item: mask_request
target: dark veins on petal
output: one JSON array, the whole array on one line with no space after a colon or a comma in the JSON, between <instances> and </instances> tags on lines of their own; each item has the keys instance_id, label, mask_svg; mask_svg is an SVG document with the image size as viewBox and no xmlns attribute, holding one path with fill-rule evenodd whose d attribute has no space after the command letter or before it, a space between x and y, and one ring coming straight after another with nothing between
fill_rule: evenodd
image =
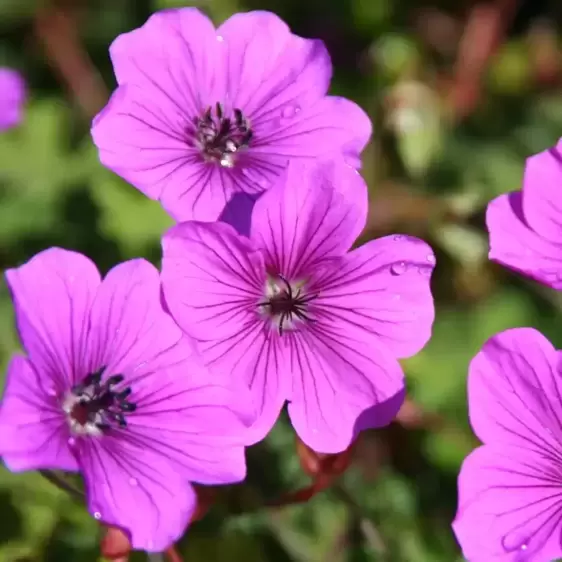
<instances>
[{"instance_id":1,"label":"dark veins on petal","mask_svg":"<svg viewBox=\"0 0 562 562\"><path fill-rule=\"evenodd\" d=\"M80 432L81 427L87 432L88 425L103 432L109 430L112 424L122 428L128 426L124 415L136 411L136 404L132 403L127 400L131 393L131 387L116 388L124 381L123 375L119 374L112 375L102 382L105 366L94 373L87 375L81 383L72 388L72 400L69 404L68 412L72 427Z\"/></svg>"},{"instance_id":2,"label":"dark veins on petal","mask_svg":"<svg viewBox=\"0 0 562 562\"><path fill-rule=\"evenodd\" d=\"M189 133L193 138L194 147L199 150L206 161L217 163L224 167L233 167L237 153L248 147L253 137L253 133L247 120L240 109L234 108L231 116L226 116L220 102L213 107L208 107L202 116L195 117L193 121L194 129L190 129Z\"/></svg>"}]
</instances>

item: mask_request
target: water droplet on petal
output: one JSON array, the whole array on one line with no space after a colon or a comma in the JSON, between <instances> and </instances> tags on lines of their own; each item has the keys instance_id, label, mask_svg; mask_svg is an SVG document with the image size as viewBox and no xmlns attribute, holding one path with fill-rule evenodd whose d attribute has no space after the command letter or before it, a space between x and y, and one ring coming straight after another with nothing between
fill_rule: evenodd
<instances>
[{"instance_id":1,"label":"water droplet on petal","mask_svg":"<svg viewBox=\"0 0 562 562\"><path fill-rule=\"evenodd\" d=\"M70 437L67 442L70 447L74 447L76 444L76 439L74 437Z\"/></svg>"},{"instance_id":2,"label":"water droplet on petal","mask_svg":"<svg viewBox=\"0 0 562 562\"><path fill-rule=\"evenodd\" d=\"M390 270L392 274L398 276L403 274L406 270L406 265L403 261L398 263L392 264Z\"/></svg>"},{"instance_id":3,"label":"water droplet on petal","mask_svg":"<svg viewBox=\"0 0 562 562\"><path fill-rule=\"evenodd\" d=\"M129 484L134 487L136 487L138 484L138 480L136 478L132 477L129 480Z\"/></svg>"},{"instance_id":4,"label":"water droplet on petal","mask_svg":"<svg viewBox=\"0 0 562 562\"><path fill-rule=\"evenodd\" d=\"M435 264L436 262L436 260L435 255L431 253L432 254L428 254L426 257L427 262L431 264Z\"/></svg>"},{"instance_id":5,"label":"water droplet on petal","mask_svg":"<svg viewBox=\"0 0 562 562\"><path fill-rule=\"evenodd\" d=\"M265 178L260 178L257 183L258 183L259 186L264 189L268 187L269 183L267 179Z\"/></svg>"},{"instance_id":6,"label":"water droplet on petal","mask_svg":"<svg viewBox=\"0 0 562 562\"><path fill-rule=\"evenodd\" d=\"M224 42L224 37L220 35L217 35L216 38L217 41L221 43Z\"/></svg>"},{"instance_id":7,"label":"water droplet on petal","mask_svg":"<svg viewBox=\"0 0 562 562\"><path fill-rule=\"evenodd\" d=\"M95 511L94 513L94 517L96 520L100 520L101 518L101 513L99 511Z\"/></svg>"},{"instance_id":8,"label":"water droplet on petal","mask_svg":"<svg viewBox=\"0 0 562 562\"><path fill-rule=\"evenodd\" d=\"M394 235L393 238L393 240L399 242L397 241L402 241L404 239L404 235Z\"/></svg>"},{"instance_id":9,"label":"water droplet on petal","mask_svg":"<svg viewBox=\"0 0 562 562\"><path fill-rule=\"evenodd\" d=\"M430 277L432 272L431 268L423 266L420 266L418 269L419 274L425 277Z\"/></svg>"},{"instance_id":10,"label":"water droplet on petal","mask_svg":"<svg viewBox=\"0 0 562 562\"><path fill-rule=\"evenodd\" d=\"M519 550L527 550L529 542L529 537L518 531L514 531L504 536L502 540L502 546L506 552L513 552Z\"/></svg>"},{"instance_id":11,"label":"water droplet on petal","mask_svg":"<svg viewBox=\"0 0 562 562\"><path fill-rule=\"evenodd\" d=\"M301 109L299 105L291 104L293 105L288 105L283 108L281 112L281 114L284 119L288 119L294 117Z\"/></svg>"},{"instance_id":12,"label":"water droplet on petal","mask_svg":"<svg viewBox=\"0 0 562 562\"><path fill-rule=\"evenodd\" d=\"M289 106L285 106L282 110L282 115L284 118L288 118L293 116L295 112L294 106L290 106L289 104Z\"/></svg>"}]
</instances>

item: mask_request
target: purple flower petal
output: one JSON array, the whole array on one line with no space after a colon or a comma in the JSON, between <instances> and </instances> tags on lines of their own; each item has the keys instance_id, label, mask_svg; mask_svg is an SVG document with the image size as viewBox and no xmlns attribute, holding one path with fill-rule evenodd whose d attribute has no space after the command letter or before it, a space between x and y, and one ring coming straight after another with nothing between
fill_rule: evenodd
<instances>
[{"instance_id":1,"label":"purple flower petal","mask_svg":"<svg viewBox=\"0 0 562 562\"><path fill-rule=\"evenodd\" d=\"M241 326L252 324L266 279L263 257L245 238L239 236L230 225L219 223L212 224L208 223L186 222L171 228L163 237L162 282L166 301L181 328L199 341L203 341L233 337Z\"/></svg>"},{"instance_id":2,"label":"purple flower petal","mask_svg":"<svg viewBox=\"0 0 562 562\"><path fill-rule=\"evenodd\" d=\"M166 101L166 107L175 108L171 115L182 115L202 108L209 98L222 95L221 81L224 82L221 50L217 44L217 35L213 24L208 17L196 8L162 10L152 15L142 27L116 37L110 48L110 54L115 74L119 84L130 84L140 87L146 94L146 98L155 101ZM157 109L159 104L154 104L152 108Z\"/></svg>"},{"instance_id":3,"label":"purple flower petal","mask_svg":"<svg viewBox=\"0 0 562 562\"><path fill-rule=\"evenodd\" d=\"M562 245L545 239L529 228L523 218L521 206L522 199L520 191L500 196L488 205L486 220L490 236L490 259L498 262L557 289L562 289Z\"/></svg>"},{"instance_id":4,"label":"purple flower petal","mask_svg":"<svg viewBox=\"0 0 562 562\"><path fill-rule=\"evenodd\" d=\"M258 420L248 435L248 443L261 440L273 425L289 392L290 379L283 371L284 359L273 338L260 320L258 307L266 280L265 268L262 254L254 249L248 240L238 236L231 226L219 223L211 224L189 222L173 227L163 238L163 259L162 282L166 301L179 325L197 340L206 362L214 369L231 374L233 380L246 383L256 395Z\"/></svg>"},{"instance_id":5,"label":"purple flower petal","mask_svg":"<svg viewBox=\"0 0 562 562\"><path fill-rule=\"evenodd\" d=\"M130 442L142 450L151 449L178 465L178 471L184 474L189 481L204 484L227 484L241 481L245 478L246 470L243 446L247 440L247 429L255 419L254 408L250 394L245 385L233 383L230 371L214 370L211 374L195 354L193 346L185 338L168 357L168 366L161 365L157 371L149 376L145 373L135 385L136 389L137 411L129 416ZM185 358L189 358L189 372L185 371Z\"/></svg>"},{"instance_id":6,"label":"purple flower petal","mask_svg":"<svg viewBox=\"0 0 562 562\"><path fill-rule=\"evenodd\" d=\"M559 559L562 555L560 536L562 529L562 500L560 462L554 455L559 453L552 451L534 455L517 447L488 445L476 449L464 462L459 477L459 510L453 524L454 531L461 545L464 556L471 562L504 562L549 561Z\"/></svg>"},{"instance_id":7,"label":"purple flower petal","mask_svg":"<svg viewBox=\"0 0 562 562\"><path fill-rule=\"evenodd\" d=\"M293 114L288 118L289 109L280 109L255 124L256 142L251 155L257 166L264 161L273 163L282 168L288 159L316 158L325 157L336 150L345 156L349 165L360 169L361 161L359 156L372 134L372 125L367 115L358 105L344 98L327 96L308 107L295 106Z\"/></svg>"},{"instance_id":8,"label":"purple flower petal","mask_svg":"<svg viewBox=\"0 0 562 562\"><path fill-rule=\"evenodd\" d=\"M171 318L162 308L160 301L160 277L155 267L144 260L138 259L120 264L111 270L104 280L92 308L92 333L99 334L89 353L109 372L124 374L133 391L131 398L136 405L136 411L128 416L128 428L133 436L122 435L122 439L132 439L141 450L151 448L180 465L178 471L183 472L187 480L205 483L226 483L240 480L246 472L242 445L244 430L253 420L253 406L244 384L236 386L222 373L214 373L212 379L197 356L194 347Z\"/></svg>"},{"instance_id":9,"label":"purple flower petal","mask_svg":"<svg viewBox=\"0 0 562 562\"><path fill-rule=\"evenodd\" d=\"M562 477L560 449L562 445L560 355L542 334L530 328L518 328L505 331L491 338L471 362L469 373L469 409L471 423L477 435L485 444L466 459L459 477L459 507L453 527L465 555L470 561L500 561L551 560L562 556L560 537L562 530Z\"/></svg>"},{"instance_id":10,"label":"purple flower petal","mask_svg":"<svg viewBox=\"0 0 562 562\"><path fill-rule=\"evenodd\" d=\"M7 379L3 400L0 407L0 454L10 470L19 471L39 469L56 469L68 471L78 471L78 465L68 445L70 434L68 425L58 404L55 394L38 375L24 357L14 355L8 367Z\"/></svg>"},{"instance_id":11,"label":"purple flower petal","mask_svg":"<svg viewBox=\"0 0 562 562\"><path fill-rule=\"evenodd\" d=\"M358 340L337 329L333 331L323 326L299 338L291 337L287 341L290 349L287 366L292 374L293 386L288 408L291 421L300 438L315 451L323 453L336 453L346 449L362 429L386 426L394 419L404 400L404 385L402 369L396 360L384 348L368 337Z\"/></svg>"},{"instance_id":12,"label":"purple flower petal","mask_svg":"<svg viewBox=\"0 0 562 562\"><path fill-rule=\"evenodd\" d=\"M330 59L322 42L294 36L285 23L272 13L258 11L235 15L216 30L208 19L193 8L164 11L154 15L140 28L116 39L110 50L119 86L109 103L93 122L92 132L102 163L126 179L149 197L160 200L164 208L178 221L193 220L215 221L232 196L240 192L258 196L273 183L290 160L343 154L353 166L360 166L360 154L372 133L369 118L358 106L347 100L326 96L331 74Z\"/></svg>"},{"instance_id":13,"label":"purple flower petal","mask_svg":"<svg viewBox=\"0 0 562 562\"><path fill-rule=\"evenodd\" d=\"M26 89L24 81L20 74L13 70L6 68L0 68L0 131L11 128L20 123L22 116L23 105L26 97Z\"/></svg>"},{"instance_id":14,"label":"purple flower petal","mask_svg":"<svg viewBox=\"0 0 562 562\"><path fill-rule=\"evenodd\" d=\"M562 139L557 146L533 156L527 159L524 173L522 203L525 220L534 231L546 240L557 242L562 246L562 203L559 196L560 183L562 179Z\"/></svg>"},{"instance_id":15,"label":"purple flower petal","mask_svg":"<svg viewBox=\"0 0 562 562\"><path fill-rule=\"evenodd\" d=\"M81 451L81 461L86 478L86 488L89 512L105 524L123 528L130 537L132 548L151 552L162 552L181 537L196 506L196 496L191 486L165 457L150 449L142 449L126 441L110 439L103 445L96 441L92 441Z\"/></svg>"},{"instance_id":16,"label":"purple flower petal","mask_svg":"<svg viewBox=\"0 0 562 562\"><path fill-rule=\"evenodd\" d=\"M21 340L31 362L41 378L48 378L59 392L66 390L78 382L78 377L89 371L91 365L84 353L88 336L88 325L90 308L101 281L98 270L91 260L78 253L58 248L51 248L40 253L19 268L6 270L5 275L14 301L17 325Z\"/></svg>"},{"instance_id":17,"label":"purple flower petal","mask_svg":"<svg viewBox=\"0 0 562 562\"><path fill-rule=\"evenodd\" d=\"M317 282L321 287L321 293L314 305L325 310L326 320L351 337L364 338L364 334L374 335L397 357L402 358L411 356L418 352L429 340L435 312L430 287L430 278L436 261L431 247L420 239L403 235L393 235L374 240L351 252L343 259L334 261L334 265L325 268Z\"/></svg>"},{"instance_id":18,"label":"purple flower petal","mask_svg":"<svg viewBox=\"0 0 562 562\"><path fill-rule=\"evenodd\" d=\"M500 196L488 204L486 221L490 236L490 258L556 289L562 290L562 206L558 198L558 187L562 178L562 157L559 152L560 142L557 147L533 156L527 160L524 179L523 191Z\"/></svg>"},{"instance_id":19,"label":"purple flower petal","mask_svg":"<svg viewBox=\"0 0 562 562\"><path fill-rule=\"evenodd\" d=\"M222 24L216 32L222 38L221 47L225 55L228 90L234 107L242 107L256 126L273 119L283 119L284 115L291 116L302 106L306 107L318 101L327 93L332 73L332 67L330 57L322 41L306 39L292 34L286 23L273 13L264 10L235 14Z\"/></svg>"},{"instance_id":20,"label":"purple flower petal","mask_svg":"<svg viewBox=\"0 0 562 562\"><path fill-rule=\"evenodd\" d=\"M559 353L543 335L531 328L517 328L502 332L486 342L481 352L472 360L469 372L469 390L470 420L475 433L484 443L531 444L535 441L540 448L542 444L562 442L562 413L556 405L557 397L562 397L562 382L559 377L558 367Z\"/></svg>"},{"instance_id":21,"label":"purple flower petal","mask_svg":"<svg viewBox=\"0 0 562 562\"><path fill-rule=\"evenodd\" d=\"M322 260L341 255L349 249L364 227L367 214L367 188L365 182L355 170L339 159L329 162L320 162L313 166L306 163L295 163L289 166L273 187L256 202L252 217L251 238L266 251L268 263L287 277L299 277L311 270Z\"/></svg>"},{"instance_id":22,"label":"purple flower petal","mask_svg":"<svg viewBox=\"0 0 562 562\"><path fill-rule=\"evenodd\" d=\"M135 259L123 263L113 268L105 277L92 305L91 312L89 347L88 353L93 364L98 366L103 365L111 373L135 373L146 368L149 361L154 361L171 348L182 338L182 332L172 319L162 308L160 301L160 280L159 273L153 265L142 259ZM158 368L158 364L152 366Z\"/></svg>"}]
</instances>

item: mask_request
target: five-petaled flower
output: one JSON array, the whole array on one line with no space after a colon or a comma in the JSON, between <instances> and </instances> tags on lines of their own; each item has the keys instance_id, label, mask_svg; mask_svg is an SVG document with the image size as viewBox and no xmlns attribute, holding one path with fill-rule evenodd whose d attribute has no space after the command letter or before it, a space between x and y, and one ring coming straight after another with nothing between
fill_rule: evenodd
<instances>
[{"instance_id":1,"label":"five-petaled flower","mask_svg":"<svg viewBox=\"0 0 562 562\"><path fill-rule=\"evenodd\" d=\"M7 68L0 68L0 131L14 127L22 120L22 109L26 95L26 90L24 81L20 74L14 70Z\"/></svg>"},{"instance_id":2,"label":"five-petaled flower","mask_svg":"<svg viewBox=\"0 0 562 562\"><path fill-rule=\"evenodd\" d=\"M562 199L560 195L560 185L562 181L562 140L556 146L529 158L526 164L522 191L501 195L489 204L487 212L487 225L490 237L490 259L527 275L558 290L562 290Z\"/></svg>"},{"instance_id":3,"label":"five-petaled flower","mask_svg":"<svg viewBox=\"0 0 562 562\"><path fill-rule=\"evenodd\" d=\"M14 299L18 329L27 357L16 355L9 364L6 389L0 409L0 453L10 470L53 469L81 472L85 482L89 511L105 524L122 528L129 534L133 548L160 552L181 536L196 506L195 493L189 483L218 484L240 481L245 477L244 432L253 420L253 408L248 390L215 372L211 378L189 341L162 306L159 272L149 263L139 258L114 267L102 281L94 264L81 254L55 248L40 253L24 265L5 274Z\"/></svg>"},{"instance_id":4,"label":"five-petaled flower","mask_svg":"<svg viewBox=\"0 0 562 562\"><path fill-rule=\"evenodd\" d=\"M329 162L292 162L274 186L261 197L254 207L249 238L239 235L230 225L221 223L186 222L173 227L163 238L162 282L166 303L179 325L196 339L206 363L231 371L234 379L247 381L255 397L260 415L251 432L251 442L261 439L273 425L286 399L294 428L305 443L318 452L333 453L346 449L360 429L388 424L401 406L404 395L403 374L397 359L415 354L429 339L434 313L429 280L436 260L429 246L418 239L397 234L373 241L347 253L367 222L367 188L359 173L340 159Z\"/></svg>"},{"instance_id":5,"label":"five-petaled flower","mask_svg":"<svg viewBox=\"0 0 562 562\"><path fill-rule=\"evenodd\" d=\"M155 13L141 28L117 37L109 50L119 86L106 107L94 120L92 132L102 162L152 199L158 200L176 220L215 221L234 193L259 194L268 188L291 159L308 159L340 152L356 167L360 166L359 156L371 135L371 122L362 109L347 99L326 95L332 74L330 57L322 41L306 39L293 35L287 25L276 15L263 11L235 14L216 29L207 17L193 7Z\"/></svg>"},{"instance_id":6,"label":"five-petaled flower","mask_svg":"<svg viewBox=\"0 0 562 562\"><path fill-rule=\"evenodd\" d=\"M466 558L472 562L521 562L530 561L545 562L562 558L562 396L561 355L543 335L531 328L515 328L492 337L472 361L469 369L468 396L471 425L483 445L471 453L464 462L459 478L459 507L453 527Z\"/></svg>"}]
</instances>

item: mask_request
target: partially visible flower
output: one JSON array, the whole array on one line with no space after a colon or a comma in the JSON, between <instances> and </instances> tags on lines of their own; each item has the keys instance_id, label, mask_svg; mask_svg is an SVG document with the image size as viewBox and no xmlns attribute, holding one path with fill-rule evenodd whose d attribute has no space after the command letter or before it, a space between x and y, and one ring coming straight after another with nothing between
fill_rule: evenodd
<instances>
[{"instance_id":1,"label":"partially visible flower","mask_svg":"<svg viewBox=\"0 0 562 562\"><path fill-rule=\"evenodd\" d=\"M238 192L260 194L271 185L289 160L314 158L334 152L343 153L354 166L360 167L360 155L371 134L371 121L357 105L346 99L327 95L332 72L330 57L322 41L302 38L293 34L285 23L273 13L258 11L236 14L216 29L208 18L194 7L157 12L140 28L118 37L111 46L110 53L119 86L107 106L94 120L92 132L102 163L123 177L152 199L160 200L165 209L177 220L215 221L232 195Z\"/></svg>"},{"instance_id":2,"label":"partially visible flower","mask_svg":"<svg viewBox=\"0 0 562 562\"><path fill-rule=\"evenodd\" d=\"M459 477L459 506L453 528L467 560L471 562L548 562L562 557L562 396L561 355L542 334L531 328L518 328L505 331L491 338L471 362L469 370L468 393L470 420L475 433L484 444L471 453L463 464Z\"/></svg>"},{"instance_id":3,"label":"partially visible flower","mask_svg":"<svg viewBox=\"0 0 562 562\"><path fill-rule=\"evenodd\" d=\"M556 146L529 158L526 163L522 191L501 195L489 204L487 212L487 225L490 236L490 259L516 270L558 290L562 290L562 199L560 195L560 186L562 182L562 140Z\"/></svg>"},{"instance_id":4,"label":"partially visible flower","mask_svg":"<svg viewBox=\"0 0 562 562\"><path fill-rule=\"evenodd\" d=\"M243 434L253 412L247 389L236 387L216 372L212 378L199 361L190 343L161 305L159 272L145 260L133 260L114 267L102 281L94 264L81 254L56 248L41 252L21 267L5 272L14 300L18 328L27 356L15 355L9 365L5 392L0 409L0 454L10 470L58 469L83 473L89 510L101 523L127 531L133 548L160 552L181 536L196 507L196 497L190 483L219 484L241 481L245 475Z\"/></svg>"},{"instance_id":5,"label":"partially visible flower","mask_svg":"<svg viewBox=\"0 0 562 562\"><path fill-rule=\"evenodd\" d=\"M292 162L274 186L258 200L253 210L249 238L237 234L229 224L188 222L173 227L163 238L163 290L170 311L182 328L198 340L203 358L211 365L231 371L234 379L244 381L251 387L261 414L252 431L252 442L262 439L273 425L286 400L291 421L303 442L317 452L336 453L346 449L361 429L386 425L393 419L404 398L403 373L396 358L414 354L428 341L435 312L429 285L435 259L430 247L419 239L398 235L372 241L353 251L348 252L365 225L367 212L367 187L358 173L341 160L311 164Z\"/></svg>"},{"instance_id":6,"label":"partially visible flower","mask_svg":"<svg viewBox=\"0 0 562 562\"><path fill-rule=\"evenodd\" d=\"M20 74L14 70L7 68L0 68L0 131L14 127L22 120L22 109L26 95L26 90L24 81Z\"/></svg>"}]
</instances>

